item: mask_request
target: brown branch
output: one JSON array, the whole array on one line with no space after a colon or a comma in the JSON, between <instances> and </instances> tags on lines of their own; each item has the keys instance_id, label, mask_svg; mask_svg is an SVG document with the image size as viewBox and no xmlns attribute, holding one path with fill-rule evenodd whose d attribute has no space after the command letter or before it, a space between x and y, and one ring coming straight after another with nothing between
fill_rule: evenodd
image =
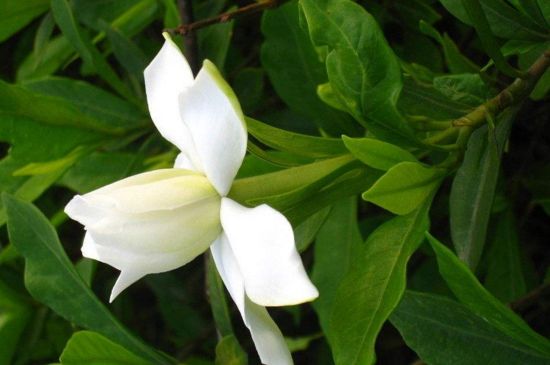
<instances>
[{"instance_id":1,"label":"brown branch","mask_svg":"<svg viewBox=\"0 0 550 365\"><path fill-rule=\"evenodd\" d=\"M219 23L227 22L236 18L279 6L279 5L287 0L263 0L256 3L245 6L229 12L223 13L213 17L193 22L188 22L182 17L183 24L174 29L167 29L164 31L174 34L186 35L193 32L198 29L211 25Z\"/></svg>"},{"instance_id":2,"label":"brown branch","mask_svg":"<svg viewBox=\"0 0 550 365\"><path fill-rule=\"evenodd\" d=\"M545 283L531 291L524 296L509 304L510 308L516 312L521 313L525 311L530 307L535 304L541 301L541 299L547 298L550 299L550 283Z\"/></svg>"},{"instance_id":3,"label":"brown branch","mask_svg":"<svg viewBox=\"0 0 550 365\"><path fill-rule=\"evenodd\" d=\"M531 66L528 71L525 79L518 78L510 85L493 98L478 107L466 115L453 121L452 125L456 127L468 126L471 127L476 127L482 124L486 117L487 113L496 116L510 106L518 103L524 99L529 95L539 79L550 66L550 49L544 52Z\"/></svg>"}]
</instances>

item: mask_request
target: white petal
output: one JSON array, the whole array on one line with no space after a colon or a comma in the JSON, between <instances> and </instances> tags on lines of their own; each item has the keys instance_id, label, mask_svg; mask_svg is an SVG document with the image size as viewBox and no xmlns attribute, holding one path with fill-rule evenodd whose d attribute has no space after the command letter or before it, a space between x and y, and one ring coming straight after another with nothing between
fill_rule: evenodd
<instances>
[{"instance_id":1,"label":"white petal","mask_svg":"<svg viewBox=\"0 0 550 365\"><path fill-rule=\"evenodd\" d=\"M247 298L244 291L244 282L236 260L226 236L222 233L218 239L211 245L211 250L216 266L225 285L238 308L245 324L249 329L257 351L263 364L274 365L293 365L292 358L281 333L279 329L269 315L266 309L254 303Z\"/></svg>"},{"instance_id":2,"label":"white petal","mask_svg":"<svg viewBox=\"0 0 550 365\"><path fill-rule=\"evenodd\" d=\"M245 296L246 305L245 306L245 314L254 343L260 357L262 363L269 365L292 365L293 361L282 334L278 327L269 315L266 308L254 303Z\"/></svg>"},{"instance_id":3,"label":"white petal","mask_svg":"<svg viewBox=\"0 0 550 365\"><path fill-rule=\"evenodd\" d=\"M84 256L106 263L123 272L114 290L115 294L134 281L147 274L168 271L182 266L206 250L221 232L220 215L221 198L203 175L185 170L171 169L137 175L115 183L85 195L73 198L65 210L70 217L84 224L87 231L82 248L82 252Z\"/></svg>"},{"instance_id":4,"label":"white petal","mask_svg":"<svg viewBox=\"0 0 550 365\"><path fill-rule=\"evenodd\" d=\"M294 305L315 299L318 295L318 291L309 279L305 271L300 257L295 247L293 231L289 222L282 214L266 205L262 205L254 208L247 208L227 198L222 198L220 217L224 231L228 238L231 247L243 277L246 294L253 302L265 306Z\"/></svg>"},{"instance_id":5,"label":"white petal","mask_svg":"<svg viewBox=\"0 0 550 365\"><path fill-rule=\"evenodd\" d=\"M164 169L143 173L126 178L81 196L76 196L70 201L65 210L70 217L86 225L105 216L104 210L115 210L127 213L142 213L160 210L171 210L203 200L218 196L208 180L202 174L191 171L180 169Z\"/></svg>"},{"instance_id":6,"label":"white petal","mask_svg":"<svg viewBox=\"0 0 550 365\"><path fill-rule=\"evenodd\" d=\"M126 270L121 272L114 286L113 286L109 300L111 302L124 290L147 274L139 271L134 271Z\"/></svg>"},{"instance_id":7,"label":"white petal","mask_svg":"<svg viewBox=\"0 0 550 365\"><path fill-rule=\"evenodd\" d=\"M188 63L175 43L167 36L164 45L156 56L144 71L144 77L147 100L151 118L162 136L187 154L192 161L197 162L195 148L190 134L180 115L178 96L192 85L194 80L192 72ZM194 165L197 169L201 166Z\"/></svg>"},{"instance_id":8,"label":"white petal","mask_svg":"<svg viewBox=\"0 0 550 365\"><path fill-rule=\"evenodd\" d=\"M245 305L245 299L244 284L241 273L233 254L226 235L223 232L210 247L212 255L218 271L231 297L237 306L243 317L244 322L248 327L248 323L244 315Z\"/></svg>"},{"instance_id":9,"label":"white petal","mask_svg":"<svg viewBox=\"0 0 550 365\"><path fill-rule=\"evenodd\" d=\"M182 152L178 154L174 163L174 168L181 169L190 170L194 170L195 168L192 162L186 154L186 153Z\"/></svg>"},{"instance_id":10,"label":"white petal","mask_svg":"<svg viewBox=\"0 0 550 365\"><path fill-rule=\"evenodd\" d=\"M219 193L223 196L227 194L242 162L246 151L247 135L244 119L240 106L235 95L213 64L206 60L195 81L194 85L180 95L180 106L181 116L190 132L202 166L202 170ZM188 152L187 155L196 166L192 156Z\"/></svg>"}]
</instances>

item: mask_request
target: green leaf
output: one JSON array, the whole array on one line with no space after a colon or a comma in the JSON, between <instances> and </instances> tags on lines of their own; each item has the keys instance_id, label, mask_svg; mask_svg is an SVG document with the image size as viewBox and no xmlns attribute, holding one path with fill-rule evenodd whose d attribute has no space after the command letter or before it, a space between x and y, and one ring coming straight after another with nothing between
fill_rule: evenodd
<instances>
[{"instance_id":1,"label":"green leaf","mask_svg":"<svg viewBox=\"0 0 550 365\"><path fill-rule=\"evenodd\" d=\"M491 132L484 126L475 131L469 139L463 163L457 172L452 185L450 196L450 210L451 234L454 246L458 255L471 269L476 267L483 251L485 244L487 228L500 167L500 158L509 134L510 130L517 108L509 109L502 113L495 131Z\"/></svg>"},{"instance_id":2,"label":"green leaf","mask_svg":"<svg viewBox=\"0 0 550 365\"><path fill-rule=\"evenodd\" d=\"M395 214L403 215L411 212L424 202L429 195L438 187L446 172L445 170L432 167L426 167L419 163L415 162L402 162L390 168L368 191L364 192L362 196L364 200L369 201Z\"/></svg>"},{"instance_id":3,"label":"green leaf","mask_svg":"<svg viewBox=\"0 0 550 365\"><path fill-rule=\"evenodd\" d=\"M423 240L423 232L429 225L428 211L431 204L431 199L408 215L395 217L381 225L368 237L360 252L356 254L349 272L345 275L334 300L334 307L327 334L331 343L336 365L348 365L371 364L375 362L375 341L382 326L398 303L406 287L406 268L408 260Z\"/></svg>"},{"instance_id":4,"label":"green leaf","mask_svg":"<svg viewBox=\"0 0 550 365\"><path fill-rule=\"evenodd\" d=\"M453 102L457 102L469 106L472 110L480 105L484 103L494 95L491 89L489 89L477 72L476 74L446 75L433 77L433 87Z\"/></svg>"},{"instance_id":5,"label":"green leaf","mask_svg":"<svg viewBox=\"0 0 550 365\"><path fill-rule=\"evenodd\" d=\"M509 337L482 317L477 315L464 306L447 298L436 295L406 291L399 305L395 310L390 319L392 323L400 332L407 345L415 351L425 363L436 365L454 365L462 364L475 365L498 364L522 364L539 365L548 364L550 357L539 354L523 344Z\"/></svg>"},{"instance_id":6,"label":"green leaf","mask_svg":"<svg viewBox=\"0 0 550 365\"><path fill-rule=\"evenodd\" d=\"M518 235L515 219L512 210L508 209L496 218L496 227L491 239L492 243L487 256L488 263L487 268L487 273L485 279L485 287L496 297L504 303L509 303L519 298L527 293L527 286L523 272L522 265L522 256L520 250Z\"/></svg>"},{"instance_id":7,"label":"green leaf","mask_svg":"<svg viewBox=\"0 0 550 365\"><path fill-rule=\"evenodd\" d=\"M459 48L451 38L446 33L442 35L431 25L422 20L419 25L421 32L431 37L441 45L449 71L454 74L467 73L474 73L479 72L479 67L460 52Z\"/></svg>"},{"instance_id":8,"label":"green leaf","mask_svg":"<svg viewBox=\"0 0 550 365\"><path fill-rule=\"evenodd\" d=\"M331 343L330 320L333 310L338 288L349 269L352 261L361 248L362 240L357 223L357 203L355 197L343 200L335 204L317 235L314 248L314 262L311 277L320 294L318 299L313 302L313 306L319 317L321 326Z\"/></svg>"},{"instance_id":9,"label":"green leaf","mask_svg":"<svg viewBox=\"0 0 550 365\"><path fill-rule=\"evenodd\" d=\"M227 302L227 298L225 292L225 288L222 280L218 272L212 256L209 252L207 262L207 281L210 305L216 326L216 328L222 337L232 336L234 332L231 322L231 318Z\"/></svg>"},{"instance_id":10,"label":"green leaf","mask_svg":"<svg viewBox=\"0 0 550 365\"><path fill-rule=\"evenodd\" d=\"M432 118L436 120L452 120L464 115L471 111L471 106L463 102L449 99L433 86L433 77L430 81L430 84L416 80L411 77L406 77L403 90L400 96L399 103L399 108L409 115L417 115Z\"/></svg>"},{"instance_id":11,"label":"green leaf","mask_svg":"<svg viewBox=\"0 0 550 365\"><path fill-rule=\"evenodd\" d=\"M233 33L234 23L233 21L215 24L198 30L197 36L199 51L202 59L208 59L214 63L220 70L224 70L225 62Z\"/></svg>"},{"instance_id":12,"label":"green leaf","mask_svg":"<svg viewBox=\"0 0 550 365\"><path fill-rule=\"evenodd\" d=\"M338 169L352 162L352 157L348 155L324 160L262 175L249 177L235 180L229 193L228 196L233 199L244 203L255 200L284 194L295 190L319 180Z\"/></svg>"},{"instance_id":13,"label":"green leaf","mask_svg":"<svg viewBox=\"0 0 550 365\"><path fill-rule=\"evenodd\" d=\"M439 270L449 287L458 299L470 310L503 333L504 334L543 354L550 356L550 341L540 335L534 331L519 317L508 307L493 296L482 286L474 275L465 264L460 261L451 251L428 233L426 233L428 240L436 254Z\"/></svg>"},{"instance_id":14,"label":"green leaf","mask_svg":"<svg viewBox=\"0 0 550 365\"><path fill-rule=\"evenodd\" d=\"M106 82L117 92L122 96L129 100L135 100L135 96L130 92L126 86L120 79L116 73L87 36L80 28L75 19L67 0L52 0L51 5L52 11L57 24L69 42L86 63L93 66L98 75Z\"/></svg>"},{"instance_id":15,"label":"green leaf","mask_svg":"<svg viewBox=\"0 0 550 365\"><path fill-rule=\"evenodd\" d=\"M261 49L261 61L277 93L291 109L309 119L324 131L331 135L338 136L342 133L357 134L359 126L346 114L332 108L321 101L317 95L317 87L327 81L327 75L324 65L317 55L307 32L300 25L297 1L292 1L274 10L264 12L262 20L262 32L266 38Z\"/></svg>"},{"instance_id":16,"label":"green leaf","mask_svg":"<svg viewBox=\"0 0 550 365\"><path fill-rule=\"evenodd\" d=\"M122 126L118 123L113 126L111 122L116 119L108 112L102 114L105 118L98 118L97 114L89 111L101 110L102 106L94 105L97 96L101 102L109 101L109 94L96 88L77 81L60 81L60 78L40 84L53 96L42 94L0 81L0 115L10 115L29 118L42 123L59 126L73 126L109 134L120 134L129 128L128 123ZM69 91L62 90L63 86L73 86ZM71 96L70 90L77 91L76 95ZM73 99L84 96L83 100ZM131 115L135 115L135 111L130 111ZM109 102L107 108L114 103ZM118 121L122 118L127 119L127 117L121 116ZM128 107L123 110L128 111ZM63 97L56 96L61 94Z\"/></svg>"},{"instance_id":17,"label":"green leaf","mask_svg":"<svg viewBox=\"0 0 550 365\"><path fill-rule=\"evenodd\" d=\"M537 0L518 0L516 3L518 7L534 21L540 26L547 29L550 28L550 22L546 19L540 6Z\"/></svg>"},{"instance_id":18,"label":"green leaf","mask_svg":"<svg viewBox=\"0 0 550 365\"><path fill-rule=\"evenodd\" d=\"M17 81L36 79L53 74L58 69L73 61L75 52L73 47L67 38L63 34L53 37L44 47L43 54L38 58L34 52L29 55L19 66L16 77ZM158 8L158 2L155 0L142 0L127 9L109 24L126 36L130 37L138 33L144 28L156 19L156 12ZM76 4L79 10L82 3L93 7L96 3L100 6L105 4L104 0L99 2L80 1ZM105 33L101 32L93 39L93 43L96 44L105 38ZM86 14L89 9L77 11L78 16ZM107 48L106 52L107 54L111 51Z\"/></svg>"},{"instance_id":19,"label":"green leaf","mask_svg":"<svg viewBox=\"0 0 550 365\"><path fill-rule=\"evenodd\" d=\"M242 349L239 344L237 340L234 335L230 335L222 338L218 343L216 347L216 354L215 365L248 365L248 360L247 355Z\"/></svg>"},{"instance_id":20,"label":"green leaf","mask_svg":"<svg viewBox=\"0 0 550 365\"><path fill-rule=\"evenodd\" d=\"M143 72L148 63L148 59L141 49L128 37L119 30L111 26L107 23L103 23L107 37L112 46L113 52L118 62L125 68L127 72L138 80L143 81Z\"/></svg>"},{"instance_id":21,"label":"green leaf","mask_svg":"<svg viewBox=\"0 0 550 365\"><path fill-rule=\"evenodd\" d=\"M131 352L127 349L99 334L91 331L79 331L74 334L68 342L60 357L60 361L62 365L127 365L152 365L153 363L142 358Z\"/></svg>"},{"instance_id":22,"label":"green leaf","mask_svg":"<svg viewBox=\"0 0 550 365\"><path fill-rule=\"evenodd\" d=\"M132 172L131 168L136 159L136 155L129 153L114 153L116 152L102 153L96 152L85 156L81 159L64 174L58 183L80 194L86 193L121 179L127 176Z\"/></svg>"},{"instance_id":23,"label":"green leaf","mask_svg":"<svg viewBox=\"0 0 550 365\"><path fill-rule=\"evenodd\" d=\"M326 220L331 210L331 206L326 208L312 215L306 220L298 225L294 230L295 241L297 250L301 252L305 251L313 241L318 233L320 229Z\"/></svg>"},{"instance_id":24,"label":"green leaf","mask_svg":"<svg viewBox=\"0 0 550 365\"><path fill-rule=\"evenodd\" d=\"M339 100L356 119L365 124L367 128L379 138L401 145L414 144L416 139L412 130L397 111L396 104L402 87L401 72L398 60L387 43L375 19L361 6L349 0L301 0L300 4L305 16L313 43L327 51L325 62L329 81Z\"/></svg>"},{"instance_id":25,"label":"green leaf","mask_svg":"<svg viewBox=\"0 0 550 365\"><path fill-rule=\"evenodd\" d=\"M0 337L3 341L0 341L0 365L7 365L12 364L12 357L18 348L18 344L25 328L31 317L31 309L29 300L0 280Z\"/></svg>"},{"instance_id":26,"label":"green leaf","mask_svg":"<svg viewBox=\"0 0 550 365\"><path fill-rule=\"evenodd\" d=\"M524 15L514 9L504 1L500 0L479 0L487 17L492 33L502 38L511 39L540 40L544 39L547 35L547 31L539 26ZM460 0L440 0L443 6L456 17L465 23L471 25L472 22L465 8Z\"/></svg>"},{"instance_id":27,"label":"green leaf","mask_svg":"<svg viewBox=\"0 0 550 365\"><path fill-rule=\"evenodd\" d=\"M47 77L42 79L21 83L24 88L31 91L53 99L55 100L56 105L67 105L77 109L82 119L85 116L95 121L96 124L101 124L101 130L105 129L107 132L116 133L119 131L129 131L145 127L151 127L152 125L148 116L145 111L109 92L83 81L59 77Z\"/></svg>"},{"instance_id":28,"label":"green leaf","mask_svg":"<svg viewBox=\"0 0 550 365\"><path fill-rule=\"evenodd\" d=\"M341 140L337 138L331 138L311 136L292 132L274 127L268 125L248 117L247 116L246 120L249 133L261 142L275 149L288 152L307 157L316 158L330 157L332 156L346 154L347 150Z\"/></svg>"},{"instance_id":29,"label":"green leaf","mask_svg":"<svg viewBox=\"0 0 550 365\"><path fill-rule=\"evenodd\" d=\"M492 31L482 6L479 0L461 0L471 22L475 29L477 34L481 41L483 48L493 61L497 69L511 77L518 77L523 76L521 72L510 65L506 60L501 52L499 43Z\"/></svg>"},{"instance_id":30,"label":"green leaf","mask_svg":"<svg viewBox=\"0 0 550 365\"><path fill-rule=\"evenodd\" d=\"M346 136L342 136L342 140L349 151L358 159L367 165L380 170L388 170L395 165L401 162L417 162L417 159L409 152L399 147L386 142L381 141L371 138L350 138Z\"/></svg>"},{"instance_id":31,"label":"green leaf","mask_svg":"<svg viewBox=\"0 0 550 365\"><path fill-rule=\"evenodd\" d=\"M49 5L49 0L28 0L24 1L14 0L2 0L0 3L0 42L5 40L32 21L35 18L47 10Z\"/></svg>"},{"instance_id":32,"label":"green leaf","mask_svg":"<svg viewBox=\"0 0 550 365\"><path fill-rule=\"evenodd\" d=\"M25 286L34 298L45 304L68 320L78 325L96 331L150 361L156 364L171 364L172 362L147 346L140 340L125 329L97 298L88 287L77 272L63 250L54 229L40 211L31 204L22 201L4 193L2 197L7 210L8 220L8 231L11 242L26 260L25 275Z\"/></svg>"}]
</instances>

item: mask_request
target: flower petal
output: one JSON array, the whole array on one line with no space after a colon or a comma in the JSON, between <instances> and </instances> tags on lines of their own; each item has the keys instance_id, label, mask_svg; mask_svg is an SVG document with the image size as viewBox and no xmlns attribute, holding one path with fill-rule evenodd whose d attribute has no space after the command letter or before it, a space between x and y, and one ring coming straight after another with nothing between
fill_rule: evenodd
<instances>
[{"instance_id":1,"label":"flower petal","mask_svg":"<svg viewBox=\"0 0 550 365\"><path fill-rule=\"evenodd\" d=\"M144 77L147 100L151 118L162 136L187 154L190 159L194 164L196 170L201 169L195 163L199 164L193 141L187 127L180 117L178 96L192 85L194 80L191 68L177 46L166 34L165 43L157 55L144 71Z\"/></svg>"},{"instance_id":2,"label":"flower petal","mask_svg":"<svg viewBox=\"0 0 550 365\"><path fill-rule=\"evenodd\" d=\"M115 295L133 282L146 274L168 271L184 265L206 250L222 231L219 217L221 198L202 174L185 170L169 169L140 174L117 182L82 196L75 196L64 210L70 217L84 224L87 231L82 248L83 255L108 264L123 272L114 290Z\"/></svg>"},{"instance_id":3,"label":"flower petal","mask_svg":"<svg viewBox=\"0 0 550 365\"><path fill-rule=\"evenodd\" d=\"M281 332L270 316L265 308L254 303L247 298L244 291L244 282L236 259L226 236L223 232L218 239L211 245L211 250L216 266L225 285L238 308L245 324L249 329L257 351L263 364L274 365L292 365L293 362Z\"/></svg>"},{"instance_id":4,"label":"flower petal","mask_svg":"<svg viewBox=\"0 0 550 365\"><path fill-rule=\"evenodd\" d=\"M220 216L222 225L231 247L243 277L246 294L253 302L266 306L294 305L315 299L318 295L318 291L309 279L305 271L300 257L295 247L293 231L289 222L282 214L267 205L263 205L253 208L247 208L228 198L222 198Z\"/></svg>"},{"instance_id":5,"label":"flower petal","mask_svg":"<svg viewBox=\"0 0 550 365\"><path fill-rule=\"evenodd\" d=\"M75 196L69 203L65 209L68 215L86 225L92 220L100 219L106 214L105 210L114 210L127 213L143 213L161 210L171 210L203 200L218 197L217 193L206 178L199 173L181 169L162 169L143 173L126 178L81 196Z\"/></svg>"},{"instance_id":6,"label":"flower petal","mask_svg":"<svg viewBox=\"0 0 550 365\"><path fill-rule=\"evenodd\" d=\"M240 106L234 93L213 64L206 59L191 88L180 94L180 110L182 119L189 129L202 166L202 170L219 193L223 196L227 194L242 162L246 151L247 135L244 119ZM196 165L192 155L187 154L188 158Z\"/></svg>"}]
</instances>

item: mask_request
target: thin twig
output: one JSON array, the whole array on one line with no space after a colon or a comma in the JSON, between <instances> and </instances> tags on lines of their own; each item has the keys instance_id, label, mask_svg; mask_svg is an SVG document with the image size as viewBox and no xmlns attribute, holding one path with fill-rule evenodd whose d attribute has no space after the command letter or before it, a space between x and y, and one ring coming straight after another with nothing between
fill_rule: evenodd
<instances>
[{"instance_id":1,"label":"thin twig","mask_svg":"<svg viewBox=\"0 0 550 365\"><path fill-rule=\"evenodd\" d=\"M532 305L538 302L543 298L547 296L550 298L550 283L545 283L531 291L524 296L509 304L510 308L519 313L523 312Z\"/></svg>"},{"instance_id":2,"label":"thin twig","mask_svg":"<svg viewBox=\"0 0 550 365\"><path fill-rule=\"evenodd\" d=\"M486 117L487 113L494 115L498 115L506 108L521 101L529 95L537 82L550 65L550 49L544 52L532 65L527 72L527 77L524 79L519 78L493 98L478 107L466 115L453 121L452 125L456 127L461 127L465 126L476 127L482 124Z\"/></svg>"},{"instance_id":3,"label":"thin twig","mask_svg":"<svg viewBox=\"0 0 550 365\"><path fill-rule=\"evenodd\" d=\"M287 0L263 0L256 3L245 6L229 12L223 13L213 17L193 22L189 22L182 18L183 24L174 29L167 29L164 31L174 34L186 35L198 29L211 25L219 23L227 22L238 17L251 14L271 8L276 7Z\"/></svg>"}]
</instances>

